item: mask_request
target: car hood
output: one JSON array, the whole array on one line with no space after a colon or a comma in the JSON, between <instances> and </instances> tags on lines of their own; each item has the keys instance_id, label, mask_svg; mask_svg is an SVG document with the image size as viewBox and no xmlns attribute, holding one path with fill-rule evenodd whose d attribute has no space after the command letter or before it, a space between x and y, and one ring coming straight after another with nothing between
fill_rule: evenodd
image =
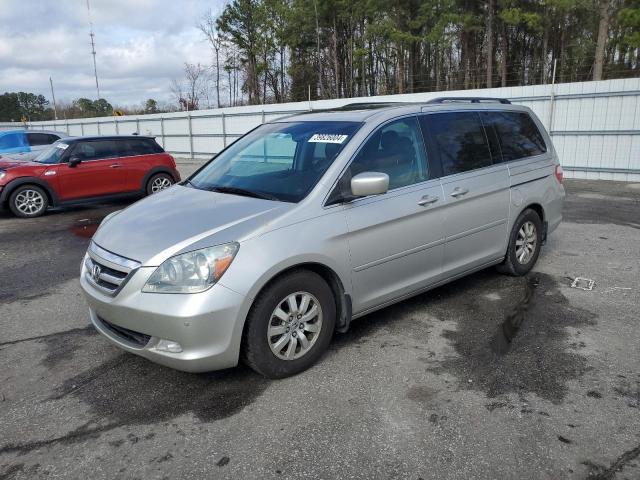
<instances>
[{"instance_id":1,"label":"car hood","mask_svg":"<svg viewBox=\"0 0 640 480\"><path fill-rule=\"evenodd\" d=\"M32 160L42 152L37 150L35 151L24 152L5 154L0 154L0 161L5 160L13 161L24 162Z\"/></svg>"},{"instance_id":2,"label":"car hood","mask_svg":"<svg viewBox=\"0 0 640 480\"><path fill-rule=\"evenodd\" d=\"M294 204L200 190L185 186L178 185L146 198L104 220L93 238L94 243L115 254L140 262L145 266L157 266L171 256L188 251L233 241L241 241L259 230L271 221L294 206Z\"/></svg>"},{"instance_id":3,"label":"car hood","mask_svg":"<svg viewBox=\"0 0 640 480\"><path fill-rule=\"evenodd\" d=\"M41 164L36 162L32 162L29 158L20 157L14 154L11 155L3 154L0 157L0 169L7 170L13 168L25 166L44 166Z\"/></svg>"}]
</instances>

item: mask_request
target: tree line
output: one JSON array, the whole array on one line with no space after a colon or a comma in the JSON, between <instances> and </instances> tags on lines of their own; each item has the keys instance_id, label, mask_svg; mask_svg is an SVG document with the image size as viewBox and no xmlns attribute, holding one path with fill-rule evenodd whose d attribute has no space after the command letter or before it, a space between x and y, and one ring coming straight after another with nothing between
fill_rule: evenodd
<instances>
[{"instance_id":1,"label":"tree line","mask_svg":"<svg viewBox=\"0 0 640 480\"><path fill-rule=\"evenodd\" d=\"M217 18L209 12L197 24L211 48L211 61L206 65L185 64L185 79L181 82L174 81L174 94L183 109L195 109L204 103L208 107L346 97L550 83L555 71L555 82L584 81L638 76L640 44L640 0L242 0L232 0Z\"/></svg>"},{"instance_id":2,"label":"tree line","mask_svg":"<svg viewBox=\"0 0 640 480\"><path fill-rule=\"evenodd\" d=\"M0 95L0 122L12 122L54 120L55 116L53 106L43 95L23 92L6 92ZM114 114L114 108L110 102L103 98L95 100L82 97L68 102L59 102L56 107L57 118L63 120L67 119L99 117L110 116ZM129 106L115 108L127 115L159 113L178 110L174 105L164 105L153 99L148 99L139 106Z\"/></svg>"}]
</instances>

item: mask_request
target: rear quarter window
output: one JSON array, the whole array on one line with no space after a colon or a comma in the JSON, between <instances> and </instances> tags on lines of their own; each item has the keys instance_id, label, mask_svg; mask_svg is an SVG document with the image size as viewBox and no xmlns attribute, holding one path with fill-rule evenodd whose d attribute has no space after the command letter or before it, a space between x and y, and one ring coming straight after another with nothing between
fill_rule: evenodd
<instances>
[{"instance_id":1,"label":"rear quarter window","mask_svg":"<svg viewBox=\"0 0 640 480\"><path fill-rule=\"evenodd\" d=\"M131 156L163 153L164 151L153 139L145 138L138 138L134 139L126 139L118 140L121 150L123 156Z\"/></svg>"},{"instance_id":2,"label":"rear quarter window","mask_svg":"<svg viewBox=\"0 0 640 480\"><path fill-rule=\"evenodd\" d=\"M436 113L422 116L421 121L430 133L433 142L439 153L444 176L465 172L493 165L488 140L478 114L474 112L448 112L446 113Z\"/></svg>"},{"instance_id":3,"label":"rear quarter window","mask_svg":"<svg viewBox=\"0 0 640 480\"><path fill-rule=\"evenodd\" d=\"M493 128L498 138L503 161L511 161L542 154L546 152L547 148L541 133L530 115L524 112L496 111L498 112L485 112L481 113L483 122L487 128Z\"/></svg>"},{"instance_id":4,"label":"rear quarter window","mask_svg":"<svg viewBox=\"0 0 640 480\"><path fill-rule=\"evenodd\" d=\"M53 143L59 139L59 137L55 135L51 134L41 133L27 133L27 140L31 146L39 146L48 145Z\"/></svg>"}]
</instances>

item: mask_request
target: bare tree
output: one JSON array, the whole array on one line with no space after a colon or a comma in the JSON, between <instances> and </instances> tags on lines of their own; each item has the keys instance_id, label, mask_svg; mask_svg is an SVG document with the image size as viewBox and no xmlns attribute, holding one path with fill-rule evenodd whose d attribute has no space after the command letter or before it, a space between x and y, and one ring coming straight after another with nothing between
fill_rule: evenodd
<instances>
[{"instance_id":1,"label":"bare tree","mask_svg":"<svg viewBox=\"0 0 640 480\"><path fill-rule=\"evenodd\" d=\"M220 109L220 56L224 41L219 32L217 26L217 21L210 9L203 17L198 27L207 40L214 54L214 64L212 65L214 69L217 106Z\"/></svg>"},{"instance_id":2,"label":"bare tree","mask_svg":"<svg viewBox=\"0 0 640 480\"><path fill-rule=\"evenodd\" d=\"M205 76L206 70L200 63L196 64L192 64L185 62L184 67L186 86L186 92L187 110L197 110L199 107L199 100L204 91Z\"/></svg>"},{"instance_id":3,"label":"bare tree","mask_svg":"<svg viewBox=\"0 0 640 480\"><path fill-rule=\"evenodd\" d=\"M179 106L181 109L185 101L185 96L182 82L178 81L176 78L172 78L170 85L170 88L173 98L178 106Z\"/></svg>"}]
</instances>

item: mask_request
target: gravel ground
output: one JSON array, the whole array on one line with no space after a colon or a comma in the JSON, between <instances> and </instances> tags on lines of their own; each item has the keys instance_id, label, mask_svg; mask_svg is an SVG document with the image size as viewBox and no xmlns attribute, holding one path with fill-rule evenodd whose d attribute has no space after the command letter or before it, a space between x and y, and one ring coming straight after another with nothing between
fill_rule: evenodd
<instances>
[{"instance_id":1,"label":"gravel ground","mask_svg":"<svg viewBox=\"0 0 640 480\"><path fill-rule=\"evenodd\" d=\"M0 479L53 478L318 478L479 479L510 478L639 479L640 475L640 333L638 326L640 262L640 184L568 181L565 220L549 239L534 271L525 278L510 278L489 269L357 320L347 334L336 335L330 350L316 367L294 378L270 382L244 367L206 374L187 374L164 368L112 347L89 326L77 279L80 261L93 231L104 216L126 203L54 211L40 219L18 220L0 212ZM592 292L570 288L573 278L580 276L596 280ZM184 173L196 166L182 165Z\"/></svg>"}]
</instances>

